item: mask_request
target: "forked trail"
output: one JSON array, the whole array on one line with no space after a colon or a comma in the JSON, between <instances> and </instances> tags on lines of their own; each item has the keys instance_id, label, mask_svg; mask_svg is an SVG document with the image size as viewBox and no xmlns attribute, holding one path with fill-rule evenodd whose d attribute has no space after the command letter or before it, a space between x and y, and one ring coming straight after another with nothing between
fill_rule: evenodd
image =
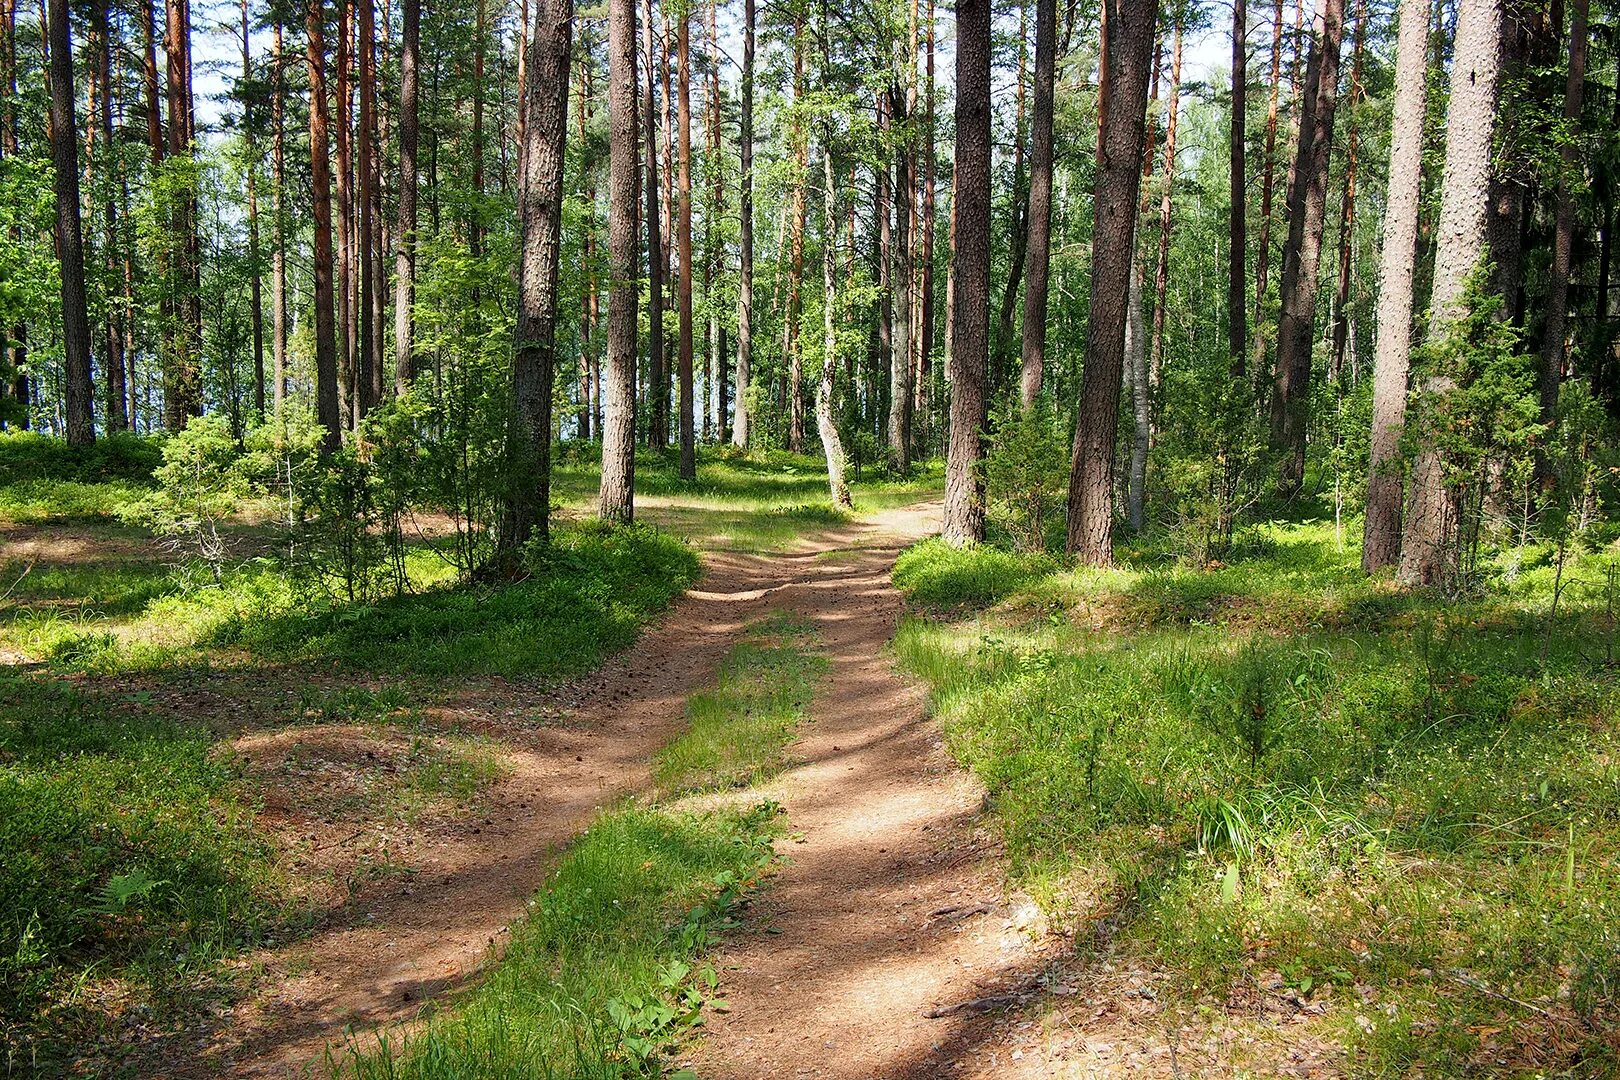
<instances>
[{"instance_id":1,"label":"forked trail","mask_svg":"<svg viewBox=\"0 0 1620 1080\"><path fill-rule=\"evenodd\" d=\"M280 1076L318 1067L329 1046L413 1017L425 1000L469 982L539 885L560 849L606 804L649 786L651 757L683 724L686 698L712 682L718 664L748 625L772 611L794 612L814 622L832 665L814 700L802 739L789 751L800 764L769 784L766 792L784 803L796 841L783 844L790 858L721 960L730 1013L713 1018L696 1062L703 1077L928 1075L966 1012L929 1020L927 1010L986 995L1024 976L1032 958L997 901L1000 877L984 864L989 848L974 826L983 796L946 761L920 692L896 676L885 650L902 606L887 577L900 549L937 528L938 506L890 511L810 538L786 555L710 554L703 580L629 650L592 675L542 695L507 689L468 691L446 704L450 719L498 734L509 768L475 818L440 825L407 859L411 873L364 889L309 939L261 957L272 976L205 1046L166 1047L166 1076L186 1057L204 1074Z\"/></svg>"}]
</instances>

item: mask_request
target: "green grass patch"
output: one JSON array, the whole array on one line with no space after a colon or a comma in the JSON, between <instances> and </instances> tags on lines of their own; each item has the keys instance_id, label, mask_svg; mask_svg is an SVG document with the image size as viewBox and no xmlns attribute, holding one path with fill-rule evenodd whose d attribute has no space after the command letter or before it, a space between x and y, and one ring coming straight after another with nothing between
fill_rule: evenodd
<instances>
[{"instance_id":1,"label":"green grass patch","mask_svg":"<svg viewBox=\"0 0 1620 1080\"><path fill-rule=\"evenodd\" d=\"M85 991L93 982L117 982L129 1001L166 1018L193 1007L217 974L217 961L255 942L286 915L273 899L276 883L267 846L252 832L252 816L231 761L213 752L208 734L144 715L135 701L93 697L62 683L19 675L0 677L0 1023L17 1060L53 1061L61 1046L84 1036L105 1020Z\"/></svg>"},{"instance_id":2,"label":"green grass patch","mask_svg":"<svg viewBox=\"0 0 1620 1080\"><path fill-rule=\"evenodd\" d=\"M668 1051L701 1019L701 1010L717 979L700 958L716 933L732 925L731 909L771 863L777 807L768 805L698 814L631 806L606 813L575 843L515 930L503 955L479 986L412 1035L386 1038L374 1052L346 1054L331 1063L333 1073L357 1078L510 1077L624 1078L661 1076Z\"/></svg>"},{"instance_id":3,"label":"green grass patch","mask_svg":"<svg viewBox=\"0 0 1620 1080\"><path fill-rule=\"evenodd\" d=\"M901 555L893 571L893 581L914 603L935 609L963 609L989 606L1051 570L1055 564L1043 556L1012 553L984 545L956 547L934 538L914 546Z\"/></svg>"},{"instance_id":4,"label":"green grass patch","mask_svg":"<svg viewBox=\"0 0 1620 1080\"><path fill-rule=\"evenodd\" d=\"M939 586L938 564L981 560L979 551L945 555L922 545L894 576L930 608L1000 597L1000 606L952 623L923 612L904 621L895 645L903 664L929 682L952 752L985 781L1002 828L1015 877L1061 920L1114 927L1121 945L1165 972L1189 1001L1224 1001L1230 985L1275 979L1330 1004L1354 1072L1468 1074L1504 1061L1534 1073L1551 1045L1594 1075L1615 1067L1620 1018L1620 682L1607 658L1614 638L1602 571L1610 555L1590 554L1574 568L1556 620L1549 619L1551 578L1526 556L1513 577L1464 602L1396 591L1355 571L1357 553L1339 550L1329 526L1271 526L1272 541L1205 572L1147 560L1110 571L1047 569L1005 589L1007 570L986 575L997 587Z\"/></svg>"},{"instance_id":5,"label":"green grass patch","mask_svg":"<svg viewBox=\"0 0 1620 1080\"><path fill-rule=\"evenodd\" d=\"M71 448L63 440L31 432L0 432L0 520L20 523L115 518L129 511L150 492L152 471L161 462L161 439L124 434L98 439L91 447Z\"/></svg>"},{"instance_id":6,"label":"green grass patch","mask_svg":"<svg viewBox=\"0 0 1620 1080\"><path fill-rule=\"evenodd\" d=\"M792 740L817 683L827 666L826 659L809 651L815 639L812 625L780 614L751 628L749 637L734 648L720 666L716 687L692 696L687 705L689 729L659 752L654 778L662 791L678 793L746 786L781 768L785 747Z\"/></svg>"}]
</instances>

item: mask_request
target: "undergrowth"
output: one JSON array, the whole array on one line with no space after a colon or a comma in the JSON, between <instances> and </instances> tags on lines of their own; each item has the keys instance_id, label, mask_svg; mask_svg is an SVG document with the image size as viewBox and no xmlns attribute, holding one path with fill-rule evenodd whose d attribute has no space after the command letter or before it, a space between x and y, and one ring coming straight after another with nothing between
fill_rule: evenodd
<instances>
[{"instance_id":1,"label":"undergrowth","mask_svg":"<svg viewBox=\"0 0 1620 1080\"><path fill-rule=\"evenodd\" d=\"M954 754L984 780L1006 837L1014 875L1060 920L1107 935L1161 971L1189 1002L1224 1002L1235 988L1282 985L1330 1007L1326 1024L1344 1040L1352 1072L1453 1075L1491 1068L1598 1076L1620 1067L1620 682L1616 677L1606 551L1577 563L1555 620L1544 556L1521 552L1513 573L1474 598L1455 602L1366 580L1327 526L1272 525L1267 542L1213 570L1184 569L1142 553L1123 569L1068 571L987 548L958 551L922 544L901 560L894 578L923 608L904 623L895 644L903 664L929 681Z\"/></svg>"}]
</instances>

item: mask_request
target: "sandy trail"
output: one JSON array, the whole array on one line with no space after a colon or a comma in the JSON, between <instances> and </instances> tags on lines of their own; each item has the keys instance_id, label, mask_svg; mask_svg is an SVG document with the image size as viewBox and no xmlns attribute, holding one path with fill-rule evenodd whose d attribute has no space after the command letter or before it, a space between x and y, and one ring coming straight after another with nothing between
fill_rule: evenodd
<instances>
[{"instance_id":1,"label":"sandy trail","mask_svg":"<svg viewBox=\"0 0 1620 1080\"><path fill-rule=\"evenodd\" d=\"M650 786L650 758L683 724L686 698L713 682L717 666L748 625L777 609L801 610L815 618L835 660L816 715L850 714L820 722L802 749L845 785L874 785L857 799L833 786L793 788L793 822L816 833L813 844L792 847L797 861L776 895L806 905L795 883L811 865L803 857L848 851L852 864L816 887L833 890L907 856L878 852L894 829L909 830L944 807L937 836L947 837L951 820L970 814L978 796L935 774L938 760L922 724L922 699L890 676L881 652L899 609L886 580L900 546L935 529L937 506L882 513L863 522L821 533L784 555L709 554L704 579L623 654L588 676L545 694L490 686L461 692L438 711L448 719L497 730L509 769L473 818L440 824L404 858L412 872L365 888L310 937L261 957L270 973L259 996L234 1008L212 1035L185 1047L173 1041L159 1050L161 1075L287 1076L318 1068L328 1047L414 1016L425 1000L453 990L472 979L548 872L557 852L606 804ZM940 862L921 875L940 880L932 890L908 877L906 888L944 895L961 873ZM844 809L861 819L858 827L817 824ZM913 777L884 775L904 762L924 770ZM771 939L787 952L794 938Z\"/></svg>"},{"instance_id":2,"label":"sandy trail","mask_svg":"<svg viewBox=\"0 0 1620 1080\"><path fill-rule=\"evenodd\" d=\"M762 787L782 803L798 842L781 846L790 861L755 904L747 928L722 952L722 993L730 1011L712 1016L691 1064L705 1080L812 1076L843 1078L936 1076L971 1059L979 1027L974 1010L949 1008L1027 986L1046 959L1031 905L1007 900L995 841L979 824L984 792L950 760L927 713L924 691L898 675L886 650L903 605L888 581L899 542L841 556L835 572L811 575L775 592L775 606L805 616L818 627L831 666L811 706L804 734L789 750L801 763ZM923 531L916 517L891 521L892 531L911 538Z\"/></svg>"}]
</instances>

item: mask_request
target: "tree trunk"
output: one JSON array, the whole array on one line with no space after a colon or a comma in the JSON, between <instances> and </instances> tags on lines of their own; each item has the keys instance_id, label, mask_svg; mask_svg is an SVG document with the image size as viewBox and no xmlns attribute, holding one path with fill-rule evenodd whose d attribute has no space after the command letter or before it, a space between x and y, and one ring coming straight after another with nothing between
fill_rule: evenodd
<instances>
[{"instance_id":1,"label":"tree trunk","mask_svg":"<svg viewBox=\"0 0 1620 1080\"><path fill-rule=\"evenodd\" d=\"M382 336L378 300L385 283L380 274L380 256L377 232L381 215L379 192L380 169L378 160L375 52L376 41L374 0L356 0L359 12L358 43L359 115L358 141L360 202L359 227L359 350L357 376L358 419L380 402L382 379Z\"/></svg>"},{"instance_id":2,"label":"tree trunk","mask_svg":"<svg viewBox=\"0 0 1620 1080\"><path fill-rule=\"evenodd\" d=\"M1462 306L1468 281L1485 243L1488 188L1499 69L1500 11L1495 0L1464 0L1459 6L1447 123L1446 146L1429 332L1431 340L1441 340L1453 322L1465 314ZM1431 585L1444 583L1454 568L1458 519L1456 499L1444 473L1444 464L1431 434L1420 447L1414 466L1404 527L1399 579L1410 585ZM1424 380L1424 393L1441 397L1455 389L1454 381L1442 373L1432 373Z\"/></svg>"},{"instance_id":3,"label":"tree trunk","mask_svg":"<svg viewBox=\"0 0 1620 1080\"><path fill-rule=\"evenodd\" d=\"M309 0L306 16L307 61L310 87L309 130L312 187L314 248L313 255L317 418L325 432L323 443L325 451L336 451L341 445L343 425L339 393L336 314L333 275L332 183L329 144L322 0Z\"/></svg>"},{"instance_id":4,"label":"tree trunk","mask_svg":"<svg viewBox=\"0 0 1620 1080\"><path fill-rule=\"evenodd\" d=\"M1168 275L1168 261L1173 220L1173 190L1176 171L1176 151L1182 54L1182 27L1179 19L1175 26L1172 53L1171 78L1168 101L1163 168L1163 189L1161 197L1155 277L1155 298L1150 359L1147 371L1150 391L1156 392L1162 380Z\"/></svg>"},{"instance_id":5,"label":"tree trunk","mask_svg":"<svg viewBox=\"0 0 1620 1080\"><path fill-rule=\"evenodd\" d=\"M1428 0L1402 0L1399 10L1390 157L1377 312L1377 337L1374 363L1373 408L1362 564L1367 573L1395 564L1400 555L1402 500L1400 439L1404 420L1413 324L1413 276L1418 244L1427 88Z\"/></svg>"},{"instance_id":6,"label":"tree trunk","mask_svg":"<svg viewBox=\"0 0 1620 1080\"><path fill-rule=\"evenodd\" d=\"M1272 19L1271 62L1268 107L1262 175L1262 188L1260 214L1260 231L1257 245L1255 317L1257 335L1263 321L1270 255L1270 238L1272 221L1281 75L1284 1L1275 0ZM1263 355L1263 341L1257 341L1255 349L1257 356Z\"/></svg>"},{"instance_id":7,"label":"tree trunk","mask_svg":"<svg viewBox=\"0 0 1620 1080\"><path fill-rule=\"evenodd\" d=\"M1233 0L1231 96L1231 113L1229 133L1229 228L1228 343L1229 371L1233 378L1241 378L1245 373L1247 338L1246 291L1246 164L1245 160L1247 81L1247 33L1245 0Z\"/></svg>"},{"instance_id":8,"label":"tree trunk","mask_svg":"<svg viewBox=\"0 0 1620 1080\"><path fill-rule=\"evenodd\" d=\"M1149 64L1158 6L1156 0L1104 0L1109 5L1110 63L1106 76L1107 119L1098 142L1099 163L1094 202L1093 265L1084 368L1071 466L1067 518L1067 550L1085 564L1106 566L1112 562L1113 485L1129 272L1134 240Z\"/></svg>"},{"instance_id":9,"label":"tree trunk","mask_svg":"<svg viewBox=\"0 0 1620 1080\"><path fill-rule=\"evenodd\" d=\"M1010 207L1008 268L998 312L992 358L991 384L999 389L1009 377L1008 371L1012 362L1013 338L1013 317L1017 306L1026 258L1028 207L1028 190L1024 156L1026 94L1026 81L1028 61L1027 3L1019 2L1020 24L1017 76L1014 87L1015 103L1012 184Z\"/></svg>"},{"instance_id":10,"label":"tree trunk","mask_svg":"<svg viewBox=\"0 0 1620 1080\"><path fill-rule=\"evenodd\" d=\"M198 284L200 244L197 234L196 192L188 181L186 189L173 196L171 268L176 322L165 387L165 425L171 430L183 429L189 417L201 411L200 337L201 333L201 299ZM170 157L192 156L189 32L185 0L168 0L165 46L168 111L168 152Z\"/></svg>"},{"instance_id":11,"label":"tree trunk","mask_svg":"<svg viewBox=\"0 0 1620 1080\"><path fill-rule=\"evenodd\" d=\"M1303 483L1319 265L1325 221L1327 187L1336 107L1343 18L1343 0L1323 0L1318 38L1313 44L1305 85L1299 139L1290 193L1289 233L1284 252L1275 386L1271 411L1271 443L1282 456L1278 489L1287 497L1295 496Z\"/></svg>"},{"instance_id":12,"label":"tree trunk","mask_svg":"<svg viewBox=\"0 0 1620 1080\"><path fill-rule=\"evenodd\" d=\"M947 358L952 384L943 533L945 542L959 546L981 542L985 534L985 493L980 464L984 455L989 349L991 166L991 20L989 0L957 0L956 90L955 231L953 258L955 301L952 313L952 348Z\"/></svg>"},{"instance_id":13,"label":"tree trunk","mask_svg":"<svg viewBox=\"0 0 1620 1080\"><path fill-rule=\"evenodd\" d=\"M888 436L891 466L903 476L908 470L910 442L907 421L910 408L912 274L910 245L913 203L906 162L906 150L902 147L894 157L894 184L893 189L894 225L889 246L890 264L888 274L889 290L897 300L891 323ZM903 104L899 94L890 90L890 111L904 123Z\"/></svg>"},{"instance_id":14,"label":"tree trunk","mask_svg":"<svg viewBox=\"0 0 1620 1080\"><path fill-rule=\"evenodd\" d=\"M241 11L243 106L242 130L248 163L245 177L250 273L250 316L253 340L255 408L260 417L264 417L266 408L261 257L258 220L256 181L258 166L255 137L256 133L248 85L252 79L250 40L251 26L248 0L242 0Z\"/></svg>"},{"instance_id":15,"label":"tree trunk","mask_svg":"<svg viewBox=\"0 0 1620 1080\"><path fill-rule=\"evenodd\" d=\"M824 122L822 143L823 175L823 299L824 349L816 395L816 423L825 458L831 498L835 505L846 508L853 505L845 477L845 455L834 419L833 404L836 357L835 281L836 273L836 194L832 153L832 121L829 116ZM823 24L823 49L828 47L825 35L827 27Z\"/></svg>"},{"instance_id":16,"label":"tree trunk","mask_svg":"<svg viewBox=\"0 0 1620 1080\"><path fill-rule=\"evenodd\" d=\"M893 219L891 215L891 173L882 163L873 168L875 195L873 207L876 236L876 282L878 289L876 311L879 363L888 362L888 408L881 420L881 428L889 445L893 446L894 430L898 425L895 414L893 350ZM880 146L889 138L891 96L885 89L876 93L876 110Z\"/></svg>"},{"instance_id":17,"label":"tree trunk","mask_svg":"<svg viewBox=\"0 0 1620 1080\"><path fill-rule=\"evenodd\" d=\"M113 301L113 284L119 273L119 235L118 202L112 193L113 169L123 179L122 154L114 139L111 20L108 0L100 0L93 6L97 25L97 69L102 105L100 116L103 138L108 150L109 171L108 192L104 208L104 254L108 297L104 341L104 365L107 388L106 399L106 429L109 435L129 428L125 361L126 341L123 319L130 316L131 310L127 308L120 314L117 303Z\"/></svg>"},{"instance_id":18,"label":"tree trunk","mask_svg":"<svg viewBox=\"0 0 1620 1080\"><path fill-rule=\"evenodd\" d=\"M414 349L414 283L417 243L417 160L419 145L419 110L420 18L421 0L402 0L401 30L399 132L399 184L397 210L395 272L395 364L396 392L403 393L413 382L416 372Z\"/></svg>"},{"instance_id":19,"label":"tree trunk","mask_svg":"<svg viewBox=\"0 0 1620 1080\"><path fill-rule=\"evenodd\" d=\"M1160 95L1163 41L1162 35L1157 35L1154 47L1141 162L1142 177L1127 289L1127 309L1124 338L1124 376L1130 399L1133 427L1126 483L1126 517L1132 531L1140 531L1145 521L1146 466L1152 437L1151 391L1147 353L1148 339L1143 316L1143 291L1146 274L1146 223L1152 198L1152 180L1156 163L1156 124L1153 112Z\"/></svg>"},{"instance_id":20,"label":"tree trunk","mask_svg":"<svg viewBox=\"0 0 1620 1080\"><path fill-rule=\"evenodd\" d=\"M788 449L794 453L803 453L805 411L804 406L802 352L799 341L799 321L803 272L804 238L807 220L807 138L800 122L795 119L790 128L790 137L793 141L795 158L794 185L791 214L793 219L789 273L789 289L784 327L784 354L788 359L789 424ZM804 27L801 19L794 36L794 101L801 101L804 93Z\"/></svg>"},{"instance_id":21,"label":"tree trunk","mask_svg":"<svg viewBox=\"0 0 1620 1080\"><path fill-rule=\"evenodd\" d=\"M272 148L272 269L271 282L272 330L273 404L278 413L284 404L288 374L287 365L287 311L285 213L285 137L284 122L286 83L283 65L283 31L279 15L273 15L273 42L274 86L272 104L273 143Z\"/></svg>"},{"instance_id":22,"label":"tree trunk","mask_svg":"<svg viewBox=\"0 0 1620 1080\"><path fill-rule=\"evenodd\" d=\"M577 423L579 439L589 441L592 429L592 386L590 357L593 351L592 335L597 321L596 278L594 266L596 252L595 233L596 192L593 181L587 177L584 195L586 219L582 241L582 261L587 283L582 291L579 330ZM582 31L579 53L580 85L576 105L577 131L581 146L586 143L589 106L593 90L591 44L590 38Z\"/></svg>"},{"instance_id":23,"label":"tree trunk","mask_svg":"<svg viewBox=\"0 0 1620 1080\"><path fill-rule=\"evenodd\" d=\"M1036 0L1036 45L1027 224L1028 234L1026 245L1028 272L1023 311L1020 398L1024 411L1033 410L1043 382L1048 298L1054 144L1054 97L1056 34L1056 0Z\"/></svg>"},{"instance_id":24,"label":"tree trunk","mask_svg":"<svg viewBox=\"0 0 1620 1080\"><path fill-rule=\"evenodd\" d=\"M549 540L550 453L555 344L572 24L572 0L538 0L527 65L530 82L518 197L521 234L518 274L518 310L512 367L514 410L510 455L510 492L501 534L503 571L513 573L519 569L522 549L531 539Z\"/></svg>"},{"instance_id":25,"label":"tree trunk","mask_svg":"<svg viewBox=\"0 0 1620 1080\"><path fill-rule=\"evenodd\" d=\"M67 444L86 447L95 441L89 328L84 277L84 257L80 215L80 193L77 130L74 112L74 67L67 0L50 0L49 23L51 140L56 209L55 236L60 275L60 292L63 318L64 384Z\"/></svg>"},{"instance_id":26,"label":"tree trunk","mask_svg":"<svg viewBox=\"0 0 1620 1080\"><path fill-rule=\"evenodd\" d=\"M1572 0L1567 79L1564 106L1565 131L1560 150L1561 170L1557 187L1555 228L1541 348L1538 386L1541 423L1551 425L1555 420L1567 348L1571 255L1576 225L1576 194L1571 181L1581 179L1581 114L1587 52L1588 0ZM1551 481L1544 463L1540 467L1543 483Z\"/></svg>"},{"instance_id":27,"label":"tree trunk","mask_svg":"<svg viewBox=\"0 0 1620 1080\"><path fill-rule=\"evenodd\" d=\"M609 11L609 114L610 148L608 226L608 252L611 281L608 304L607 376L602 385L602 473L598 513L604 521L628 525L633 519L633 502L636 423L637 309L640 285L637 256L637 187L638 147L635 0L611 0Z\"/></svg>"},{"instance_id":28,"label":"tree trunk","mask_svg":"<svg viewBox=\"0 0 1620 1080\"><path fill-rule=\"evenodd\" d=\"M752 377L753 243L753 121L755 30L755 0L744 0L743 54L741 84L741 123L739 141L741 160L741 183L739 201L739 260L736 398L732 440L735 446L747 449L750 439L750 406L748 392Z\"/></svg>"},{"instance_id":29,"label":"tree trunk","mask_svg":"<svg viewBox=\"0 0 1620 1080\"><path fill-rule=\"evenodd\" d=\"M678 190L679 308L678 397L679 477L685 480L695 480L694 411L693 365L694 359L692 292L691 118L690 13L683 9L678 15L677 38L679 159Z\"/></svg>"},{"instance_id":30,"label":"tree trunk","mask_svg":"<svg viewBox=\"0 0 1620 1080\"><path fill-rule=\"evenodd\" d=\"M1333 315L1332 350L1329 368L1329 384L1339 386L1349 339L1353 232L1357 194L1359 131L1355 110L1362 94L1362 69L1366 23L1366 0L1357 0L1349 106L1349 129L1347 143L1345 177L1342 195L1339 229L1338 276Z\"/></svg>"},{"instance_id":31,"label":"tree trunk","mask_svg":"<svg viewBox=\"0 0 1620 1080\"><path fill-rule=\"evenodd\" d=\"M931 374L935 330L934 309L934 258L936 201L935 180L935 44L933 0L929 0L927 9L926 72L927 85L922 208L922 238L918 364L913 389L913 420L914 456L921 456L926 446L929 427L928 390Z\"/></svg>"},{"instance_id":32,"label":"tree trunk","mask_svg":"<svg viewBox=\"0 0 1620 1080\"><path fill-rule=\"evenodd\" d=\"M648 444L661 450L667 443L667 415L664 411L664 386L667 381L664 365L663 296L663 243L660 232L658 161L657 144L658 135L656 93L657 66L651 0L643 0L643 38L647 64L647 77L643 98L646 133L645 193L648 243L649 283L648 383L649 411Z\"/></svg>"}]
</instances>

